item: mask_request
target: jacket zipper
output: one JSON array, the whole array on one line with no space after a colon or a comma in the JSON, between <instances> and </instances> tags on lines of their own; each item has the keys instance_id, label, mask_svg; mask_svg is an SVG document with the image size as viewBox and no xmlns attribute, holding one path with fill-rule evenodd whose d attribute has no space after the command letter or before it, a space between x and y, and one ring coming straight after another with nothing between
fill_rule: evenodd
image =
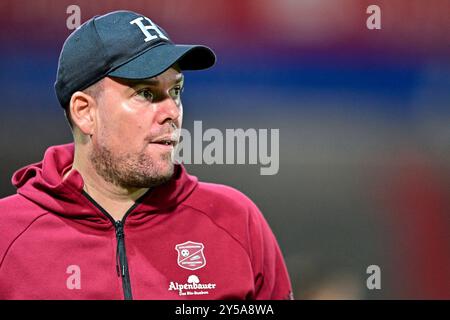
<instances>
[{"instance_id":1,"label":"jacket zipper","mask_svg":"<svg viewBox=\"0 0 450 320\"><path fill-rule=\"evenodd\" d=\"M122 278L122 285L124 293L124 300L132 300L132 295L130 279L129 274L128 263L127 259L125 246L123 222L120 219L119 221L115 221L114 226L115 226L117 242L116 259L116 267L118 276Z\"/></svg>"},{"instance_id":2,"label":"jacket zipper","mask_svg":"<svg viewBox=\"0 0 450 320\"><path fill-rule=\"evenodd\" d=\"M88 193L83 190L82 192L85 197L92 203L111 221L114 226L116 235L117 242L116 257L116 268L118 277L122 277L122 284L124 296L124 300L133 300L132 294L130 278L129 273L128 262L126 254L125 243L124 225L127 217L140 203L147 193L137 200L127 211L121 220L115 221L113 217L91 197Z\"/></svg>"}]
</instances>

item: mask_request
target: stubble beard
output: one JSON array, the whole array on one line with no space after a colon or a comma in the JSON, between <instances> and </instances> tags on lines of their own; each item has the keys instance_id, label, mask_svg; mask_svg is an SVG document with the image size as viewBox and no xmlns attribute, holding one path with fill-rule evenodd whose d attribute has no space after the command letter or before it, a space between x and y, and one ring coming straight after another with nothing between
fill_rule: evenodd
<instances>
[{"instance_id":1,"label":"stubble beard","mask_svg":"<svg viewBox=\"0 0 450 320\"><path fill-rule=\"evenodd\" d=\"M90 160L96 172L100 176L106 181L120 187L128 189L135 188L149 188L157 186L167 182L172 178L174 171L174 166L170 153L161 154L159 161L155 161L145 153L131 154L133 153L115 154L105 145L94 143L90 156Z\"/></svg>"}]
</instances>

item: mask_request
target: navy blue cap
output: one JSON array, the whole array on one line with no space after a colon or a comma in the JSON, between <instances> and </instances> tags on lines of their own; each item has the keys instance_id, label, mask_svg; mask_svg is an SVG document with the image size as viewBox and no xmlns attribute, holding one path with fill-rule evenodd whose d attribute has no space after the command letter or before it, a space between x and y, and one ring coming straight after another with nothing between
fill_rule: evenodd
<instances>
[{"instance_id":1,"label":"navy blue cap","mask_svg":"<svg viewBox=\"0 0 450 320\"><path fill-rule=\"evenodd\" d=\"M58 100L63 108L69 104L72 94L77 91L85 89L105 77L110 76L131 79L142 79L156 77L177 62L181 70L199 70L208 68L214 65L216 58L214 53L210 48L200 45L177 45L172 42L166 32L147 17L131 11L116 11L100 16L96 16L86 22L79 27L66 39L61 52L59 60L55 89Z\"/></svg>"}]
</instances>

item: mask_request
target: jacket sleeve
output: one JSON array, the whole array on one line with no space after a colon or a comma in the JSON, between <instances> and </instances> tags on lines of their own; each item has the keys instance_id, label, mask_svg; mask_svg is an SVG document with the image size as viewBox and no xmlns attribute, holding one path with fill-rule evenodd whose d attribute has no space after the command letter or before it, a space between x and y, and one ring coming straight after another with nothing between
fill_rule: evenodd
<instances>
[{"instance_id":1,"label":"jacket sleeve","mask_svg":"<svg viewBox=\"0 0 450 320\"><path fill-rule=\"evenodd\" d=\"M289 300L293 299L292 288L290 280L283 256L276 239L271 229L259 209L254 204L249 221L249 232L250 252L254 274L255 293L253 299L258 300Z\"/></svg>"}]
</instances>

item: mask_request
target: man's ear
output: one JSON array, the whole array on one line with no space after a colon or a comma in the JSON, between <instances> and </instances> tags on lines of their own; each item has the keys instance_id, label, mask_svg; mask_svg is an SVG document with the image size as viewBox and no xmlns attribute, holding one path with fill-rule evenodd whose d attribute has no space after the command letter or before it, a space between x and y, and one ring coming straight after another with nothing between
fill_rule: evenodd
<instances>
[{"instance_id":1,"label":"man's ear","mask_svg":"<svg viewBox=\"0 0 450 320\"><path fill-rule=\"evenodd\" d=\"M72 94L69 106L69 110L73 124L74 126L78 127L81 132L86 135L92 135L94 131L95 123L95 114L97 106L96 101L89 95L80 91L78 91Z\"/></svg>"}]
</instances>

